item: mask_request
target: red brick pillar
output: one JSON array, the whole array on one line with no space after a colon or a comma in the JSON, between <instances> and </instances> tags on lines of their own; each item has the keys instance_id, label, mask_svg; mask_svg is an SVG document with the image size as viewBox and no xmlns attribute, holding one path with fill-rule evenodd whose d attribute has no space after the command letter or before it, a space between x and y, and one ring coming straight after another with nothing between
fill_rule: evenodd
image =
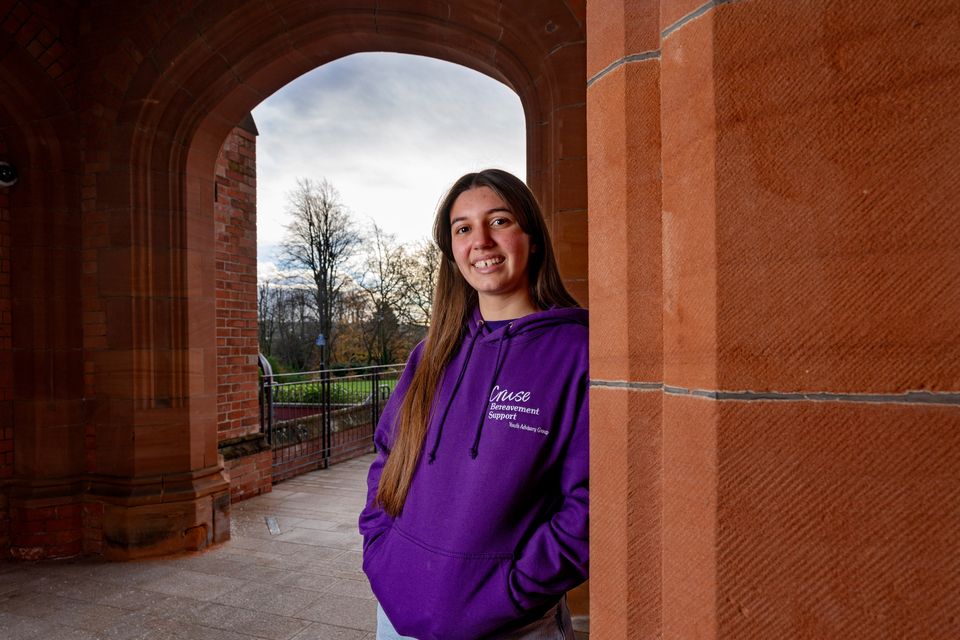
<instances>
[{"instance_id":1,"label":"red brick pillar","mask_svg":"<svg viewBox=\"0 0 960 640\"><path fill-rule=\"evenodd\" d=\"M229 474L231 498L236 501L271 491L272 481L272 453L264 435L260 433L258 383L259 334L257 316L256 174L256 138L258 133L252 115L230 132L220 150L215 169L216 195L214 208L216 243L216 299L218 410L218 441Z\"/></svg>"},{"instance_id":2,"label":"red brick pillar","mask_svg":"<svg viewBox=\"0 0 960 640\"><path fill-rule=\"evenodd\" d=\"M591 247L593 522L592 631L605 638L954 638L960 631L960 568L956 533L960 508L960 358L960 228L950 216L960 198L960 173L954 160L960 116L954 96L960 89L960 26L956 6L908 3L620 2L591 3L588 17Z\"/></svg>"}]
</instances>

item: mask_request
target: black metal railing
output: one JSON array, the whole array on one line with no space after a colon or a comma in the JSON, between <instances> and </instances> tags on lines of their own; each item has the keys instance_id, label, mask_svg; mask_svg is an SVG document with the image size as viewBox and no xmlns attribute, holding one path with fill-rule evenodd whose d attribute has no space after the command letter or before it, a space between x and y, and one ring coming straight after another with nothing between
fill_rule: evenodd
<instances>
[{"instance_id":1,"label":"black metal railing","mask_svg":"<svg viewBox=\"0 0 960 640\"><path fill-rule=\"evenodd\" d=\"M275 482L317 469L373 451L373 433L384 405L392 392L403 369L403 364L314 371L291 374L273 374L267 364L261 363L261 430L265 433L273 451L273 474Z\"/></svg>"}]
</instances>

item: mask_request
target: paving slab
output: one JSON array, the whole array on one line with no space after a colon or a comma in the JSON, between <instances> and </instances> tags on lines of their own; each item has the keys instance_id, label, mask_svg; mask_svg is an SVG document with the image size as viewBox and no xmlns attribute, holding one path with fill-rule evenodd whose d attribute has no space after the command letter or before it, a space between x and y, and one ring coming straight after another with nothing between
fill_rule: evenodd
<instances>
[{"instance_id":1,"label":"paving slab","mask_svg":"<svg viewBox=\"0 0 960 640\"><path fill-rule=\"evenodd\" d=\"M241 640L260 638L267 640L375 640L376 602L362 569L362 541L357 530L357 519L366 497L365 476L373 456L366 456L282 482L271 493L232 505L231 540L209 551L169 558L116 563L85 559L51 562L10 562L0 564L0 640ZM272 533L266 518L271 518L280 531Z\"/></svg>"}]
</instances>

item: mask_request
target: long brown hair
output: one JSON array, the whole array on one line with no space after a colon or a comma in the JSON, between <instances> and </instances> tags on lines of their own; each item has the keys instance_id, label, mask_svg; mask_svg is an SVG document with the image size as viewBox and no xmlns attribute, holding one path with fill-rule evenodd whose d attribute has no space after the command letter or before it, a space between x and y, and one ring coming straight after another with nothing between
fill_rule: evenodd
<instances>
[{"instance_id":1,"label":"long brown hair","mask_svg":"<svg viewBox=\"0 0 960 640\"><path fill-rule=\"evenodd\" d=\"M505 202L522 230L531 237L531 243L537 250L530 253L528 261L528 279L532 301L540 309L579 306L563 285L556 262L545 221L537 200L525 183L508 172L496 169L489 169L476 173L470 173L457 180L444 197L437 210L433 230L434 240L442 254L433 302L431 320L420 361L402 403L394 433L395 437L378 485L377 502L386 512L395 517L402 510L421 453L429 422L434 396L444 370L459 346L472 310L477 303L477 294L460 273L453 256L450 217L454 203L463 192L477 187L489 187Z\"/></svg>"}]
</instances>

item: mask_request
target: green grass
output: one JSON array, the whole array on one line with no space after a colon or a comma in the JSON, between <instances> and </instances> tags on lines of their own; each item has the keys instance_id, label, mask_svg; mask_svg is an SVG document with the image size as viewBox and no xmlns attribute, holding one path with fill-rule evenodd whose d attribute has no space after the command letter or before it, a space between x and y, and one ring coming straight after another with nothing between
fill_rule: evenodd
<instances>
[{"instance_id":1,"label":"green grass","mask_svg":"<svg viewBox=\"0 0 960 640\"><path fill-rule=\"evenodd\" d=\"M320 403L322 394L321 383L317 381L305 382L295 382L284 379L284 385L274 388L273 393L274 402L301 403L308 403L313 404ZM331 382L330 391L331 403L336 404L358 404L364 402L371 395L371 384L369 380L353 381L335 381ZM392 394L397 382L397 378L382 378L377 381L383 395L385 386Z\"/></svg>"}]
</instances>

